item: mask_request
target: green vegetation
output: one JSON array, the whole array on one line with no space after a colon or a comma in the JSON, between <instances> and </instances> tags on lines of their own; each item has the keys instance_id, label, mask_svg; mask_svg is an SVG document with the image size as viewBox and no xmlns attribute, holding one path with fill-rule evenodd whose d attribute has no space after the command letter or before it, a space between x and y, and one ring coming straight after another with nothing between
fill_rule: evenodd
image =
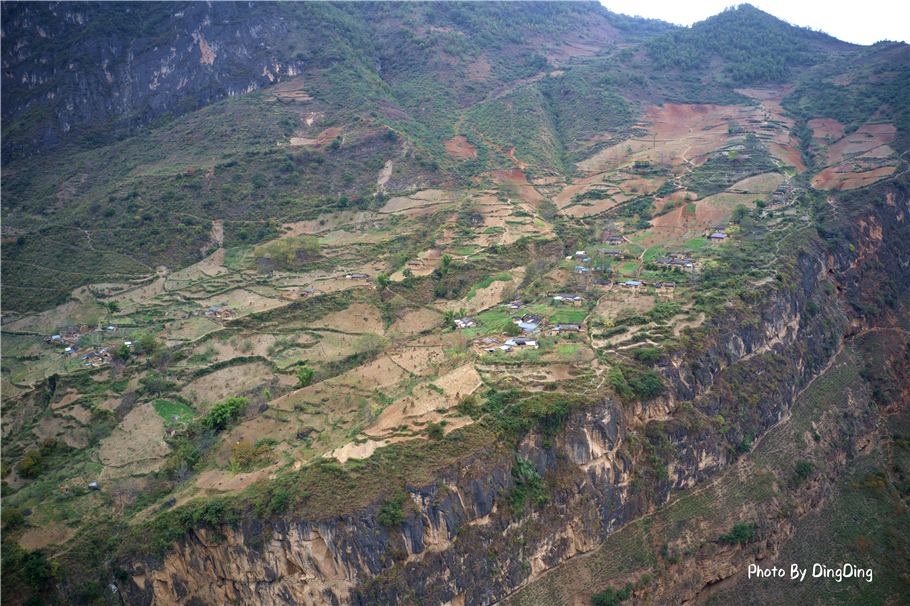
<instances>
[{"instance_id":1,"label":"green vegetation","mask_svg":"<svg viewBox=\"0 0 910 606\"><path fill-rule=\"evenodd\" d=\"M193 410L182 403L159 399L154 402L155 411L168 422L175 416L179 416L182 422L187 422L193 419Z\"/></svg>"}]
</instances>

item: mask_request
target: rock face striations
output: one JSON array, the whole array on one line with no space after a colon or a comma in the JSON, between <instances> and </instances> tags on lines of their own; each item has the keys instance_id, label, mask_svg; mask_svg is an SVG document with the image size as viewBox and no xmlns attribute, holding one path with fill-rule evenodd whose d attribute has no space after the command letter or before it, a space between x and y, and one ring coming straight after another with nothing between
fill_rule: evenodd
<instances>
[{"instance_id":1,"label":"rock face striations","mask_svg":"<svg viewBox=\"0 0 910 606\"><path fill-rule=\"evenodd\" d=\"M285 38L289 24L273 17L268 9L255 3L201 2L95 5L87 3L3 3L3 37L16 43L3 45L2 117L5 123L30 112L35 114L31 145L3 146L4 159L30 155L58 144L66 133L98 138L99 145L111 135L148 124L166 114L180 114L201 108L226 97L256 90L298 73L305 63L273 48L274 41Z\"/></svg>"},{"instance_id":2,"label":"rock face striations","mask_svg":"<svg viewBox=\"0 0 910 606\"><path fill-rule=\"evenodd\" d=\"M267 524L252 520L218 530L224 535L214 542L212 529L198 528L163 558L121 563L132 577L122 588L131 603L144 605L251 603L265 604L494 604L572 556L594 550L614 531L668 501L675 491L700 484L735 461L743 439L758 440L787 415L799 389L823 369L840 345L841 334L868 327L875 321L847 310L836 296L827 295L817 314L806 313L809 297L817 299L827 283L856 296L866 286L862 277L866 267L886 267L910 285L910 253L906 238L910 216L906 188L894 184L883 189L884 205L857 214L851 241L863 251L859 260L842 245L795 253L787 274L742 309L733 309L706 331L708 335L688 352L666 359L659 368L670 388L666 396L631 407L613 399L602 399L570 414L556 437L532 433L517 443L515 453L493 448L462 463L431 484L407 487L412 505L402 523L389 529L377 520L381 502L350 515L318 521L286 517ZM531 466L548 484L547 500L516 509L508 497L522 480L515 463ZM733 548L720 548L700 572L705 584L730 576L745 564ZM663 474L650 474L642 464L640 442L669 443L675 452ZM680 412L684 406L708 417L723 415L731 428L721 436L698 423L686 422ZM810 508L825 497L827 483L822 482L814 489L803 492ZM848 459L873 430L874 420L866 416ZM792 524L783 522L770 530L776 541L792 532ZM770 541L748 557L765 557ZM687 587L680 590L691 599L699 588Z\"/></svg>"}]
</instances>

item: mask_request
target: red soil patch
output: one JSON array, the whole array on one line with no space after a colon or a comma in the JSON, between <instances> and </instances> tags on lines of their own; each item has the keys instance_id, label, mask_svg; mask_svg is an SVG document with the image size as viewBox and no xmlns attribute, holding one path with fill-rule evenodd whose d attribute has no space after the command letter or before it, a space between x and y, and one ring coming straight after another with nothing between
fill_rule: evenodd
<instances>
[{"instance_id":1,"label":"red soil patch","mask_svg":"<svg viewBox=\"0 0 910 606\"><path fill-rule=\"evenodd\" d=\"M806 170L806 167L802 160L799 152L793 146L776 143L772 143L770 149L772 156L782 161L786 164L795 167L797 171L802 172Z\"/></svg>"},{"instance_id":2,"label":"red soil patch","mask_svg":"<svg viewBox=\"0 0 910 606\"><path fill-rule=\"evenodd\" d=\"M332 140L341 134L342 129L339 127L332 127L327 129L318 135L316 140L318 145L323 146L330 144Z\"/></svg>"},{"instance_id":3,"label":"red soil patch","mask_svg":"<svg viewBox=\"0 0 910 606\"><path fill-rule=\"evenodd\" d=\"M815 137L819 139L826 138L837 140L844 136L844 126L834 119L826 118L821 118L808 121L808 126L814 130Z\"/></svg>"},{"instance_id":4,"label":"red soil patch","mask_svg":"<svg viewBox=\"0 0 910 606\"><path fill-rule=\"evenodd\" d=\"M491 171L486 173L493 178L495 182L499 183L506 180L514 182L520 185L528 185L528 182L524 173L518 169L514 169L511 171Z\"/></svg>"},{"instance_id":5,"label":"red soil patch","mask_svg":"<svg viewBox=\"0 0 910 606\"><path fill-rule=\"evenodd\" d=\"M828 148L828 165L834 165L842 161L845 154L852 154L866 152L893 141L896 128L890 124L866 124L853 133L842 138Z\"/></svg>"},{"instance_id":6,"label":"red soil patch","mask_svg":"<svg viewBox=\"0 0 910 606\"><path fill-rule=\"evenodd\" d=\"M467 142L466 136L457 136L445 142L445 146L446 152L452 156L467 159L477 159L477 151L475 147Z\"/></svg>"},{"instance_id":7,"label":"red soil patch","mask_svg":"<svg viewBox=\"0 0 910 606\"><path fill-rule=\"evenodd\" d=\"M884 167L859 173L848 171L840 172L839 168L843 171L842 167L829 167L820 172L812 181L812 186L818 189L835 190L852 189L866 186L886 176L891 175L896 168L892 166L890 167Z\"/></svg>"},{"instance_id":8,"label":"red soil patch","mask_svg":"<svg viewBox=\"0 0 910 606\"><path fill-rule=\"evenodd\" d=\"M847 74L834 77L832 81L836 84L844 86L851 84L856 75L855 73L851 74Z\"/></svg>"}]
</instances>

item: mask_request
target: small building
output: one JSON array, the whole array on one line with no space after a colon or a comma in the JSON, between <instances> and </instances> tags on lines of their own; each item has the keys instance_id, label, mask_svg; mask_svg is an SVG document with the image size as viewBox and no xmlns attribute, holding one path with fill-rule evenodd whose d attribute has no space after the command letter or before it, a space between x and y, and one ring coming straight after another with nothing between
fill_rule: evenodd
<instances>
[{"instance_id":1,"label":"small building","mask_svg":"<svg viewBox=\"0 0 910 606\"><path fill-rule=\"evenodd\" d=\"M623 237L621 236L610 236L606 238L604 243L609 245L612 244L618 244L623 242Z\"/></svg>"},{"instance_id":2,"label":"small building","mask_svg":"<svg viewBox=\"0 0 910 606\"><path fill-rule=\"evenodd\" d=\"M590 269L586 267L582 266L575 266L573 271L577 274L582 274L590 272Z\"/></svg>"},{"instance_id":3,"label":"small building","mask_svg":"<svg viewBox=\"0 0 910 606\"><path fill-rule=\"evenodd\" d=\"M477 326L477 322L473 319L466 317L465 318L455 319L454 322L457 328L461 329L465 329L470 328Z\"/></svg>"},{"instance_id":4,"label":"small building","mask_svg":"<svg viewBox=\"0 0 910 606\"><path fill-rule=\"evenodd\" d=\"M712 243L723 243L726 241L727 235L722 233L714 233L709 238Z\"/></svg>"},{"instance_id":5,"label":"small building","mask_svg":"<svg viewBox=\"0 0 910 606\"><path fill-rule=\"evenodd\" d=\"M506 341L504 345L511 347L530 347L534 349L538 349L538 343L536 339L525 338L521 337L516 337L510 339Z\"/></svg>"},{"instance_id":6,"label":"small building","mask_svg":"<svg viewBox=\"0 0 910 606\"><path fill-rule=\"evenodd\" d=\"M593 284L601 286L608 286L611 284L611 280L595 279L591 281Z\"/></svg>"},{"instance_id":7,"label":"small building","mask_svg":"<svg viewBox=\"0 0 910 606\"><path fill-rule=\"evenodd\" d=\"M357 280L367 280L369 279L369 275L364 273L353 273L355 274L350 274L346 275L347 280L348 279Z\"/></svg>"},{"instance_id":8,"label":"small building","mask_svg":"<svg viewBox=\"0 0 910 606\"><path fill-rule=\"evenodd\" d=\"M562 324L557 326L553 329L557 332L577 332L581 330L581 325L577 324Z\"/></svg>"},{"instance_id":9,"label":"small building","mask_svg":"<svg viewBox=\"0 0 910 606\"><path fill-rule=\"evenodd\" d=\"M583 258L587 256L587 255L585 251L576 251L574 256L577 258Z\"/></svg>"},{"instance_id":10,"label":"small building","mask_svg":"<svg viewBox=\"0 0 910 606\"><path fill-rule=\"evenodd\" d=\"M598 254L605 256L622 257L624 253L618 249L599 249Z\"/></svg>"},{"instance_id":11,"label":"small building","mask_svg":"<svg viewBox=\"0 0 910 606\"><path fill-rule=\"evenodd\" d=\"M632 280L627 280L626 282L620 283L622 287L635 291L639 290L639 289L644 283L640 281Z\"/></svg>"}]
</instances>

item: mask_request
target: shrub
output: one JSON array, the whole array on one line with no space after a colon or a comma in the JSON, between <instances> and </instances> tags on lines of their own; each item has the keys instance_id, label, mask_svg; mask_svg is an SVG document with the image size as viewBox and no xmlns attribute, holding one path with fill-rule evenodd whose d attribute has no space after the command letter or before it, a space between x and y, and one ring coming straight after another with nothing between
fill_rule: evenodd
<instances>
[{"instance_id":1,"label":"shrub","mask_svg":"<svg viewBox=\"0 0 910 606\"><path fill-rule=\"evenodd\" d=\"M25 517L19 509L15 508L5 508L0 515L0 518L7 529L14 529L22 525L25 521Z\"/></svg>"},{"instance_id":2,"label":"shrub","mask_svg":"<svg viewBox=\"0 0 910 606\"><path fill-rule=\"evenodd\" d=\"M735 524L730 532L731 533L719 536L719 542L730 544L745 544L752 540L757 525L750 523Z\"/></svg>"},{"instance_id":3,"label":"shrub","mask_svg":"<svg viewBox=\"0 0 910 606\"><path fill-rule=\"evenodd\" d=\"M427 424L426 428L428 436L431 439L437 440L444 437L444 433L442 425L438 423L431 422Z\"/></svg>"},{"instance_id":4,"label":"shrub","mask_svg":"<svg viewBox=\"0 0 910 606\"><path fill-rule=\"evenodd\" d=\"M231 420L240 415L249 402L246 398L238 397L228 398L226 401L215 404L210 412L202 421L203 425L217 431L225 428Z\"/></svg>"},{"instance_id":5,"label":"shrub","mask_svg":"<svg viewBox=\"0 0 910 606\"><path fill-rule=\"evenodd\" d=\"M800 460L796 463L795 472L795 481L797 485L801 484L814 472L814 467L812 463Z\"/></svg>"},{"instance_id":6,"label":"shrub","mask_svg":"<svg viewBox=\"0 0 910 606\"><path fill-rule=\"evenodd\" d=\"M403 491L397 490L394 495L383 504L377 517L377 521L381 524L389 528L393 528L403 523L406 517L402 508L407 496Z\"/></svg>"},{"instance_id":7,"label":"shrub","mask_svg":"<svg viewBox=\"0 0 910 606\"><path fill-rule=\"evenodd\" d=\"M617 606L623 601L629 599L630 595L630 591L628 589L618 590L611 586L603 591L592 595L592 602L593 606Z\"/></svg>"},{"instance_id":8,"label":"shrub","mask_svg":"<svg viewBox=\"0 0 910 606\"><path fill-rule=\"evenodd\" d=\"M34 478L41 474L44 469L44 461L41 453L37 450L30 450L25 455L22 461L18 467L18 472L21 477L26 478Z\"/></svg>"},{"instance_id":9,"label":"shrub","mask_svg":"<svg viewBox=\"0 0 910 606\"><path fill-rule=\"evenodd\" d=\"M458 413L463 416L469 416L473 417L480 412L480 405L477 397L473 395L466 395L460 399L455 408Z\"/></svg>"},{"instance_id":10,"label":"shrub","mask_svg":"<svg viewBox=\"0 0 910 606\"><path fill-rule=\"evenodd\" d=\"M314 374L314 370L306 365L297 371L296 376L299 382L298 387L303 388L307 387L311 385Z\"/></svg>"}]
</instances>

